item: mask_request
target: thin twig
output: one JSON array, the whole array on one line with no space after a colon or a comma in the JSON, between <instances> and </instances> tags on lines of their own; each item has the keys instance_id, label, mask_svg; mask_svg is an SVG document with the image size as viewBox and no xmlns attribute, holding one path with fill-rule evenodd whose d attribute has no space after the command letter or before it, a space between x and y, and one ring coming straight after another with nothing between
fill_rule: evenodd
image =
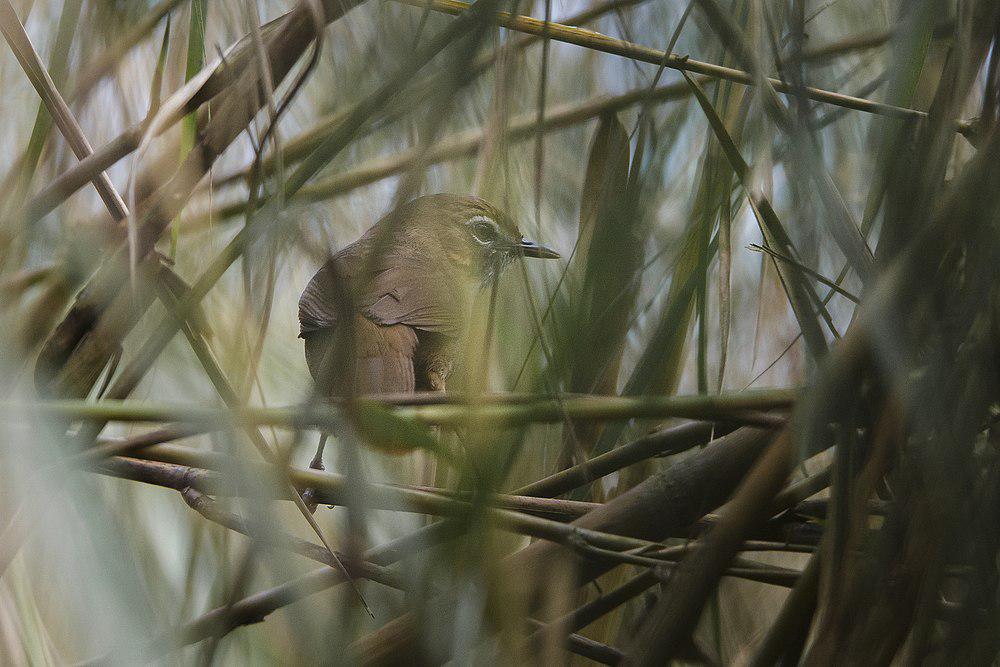
<instances>
[{"instance_id":1,"label":"thin twig","mask_svg":"<svg viewBox=\"0 0 1000 667\"><path fill-rule=\"evenodd\" d=\"M814 270L806 266L798 261L770 248L756 244L749 244L748 249L755 251L765 253L790 265L812 277L829 288L845 297L856 304L860 302L860 298L840 286L835 282L831 280Z\"/></svg>"},{"instance_id":2,"label":"thin twig","mask_svg":"<svg viewBox=\"0 0 1000 667\"><path fill-rule=\"evenodd\" d=\"M218 507L217 501L195 489L188 487L180 492L186 503L203 517L213 522L258 541L264 546L291 551L317 562L333 567L338 566L325 547L274 529L263 531L252 531L245 520L235 514L227 512ZM352 577L368 579L396 589L403 589L403 584L399 576L386 567L369 562L353 562L344 555L338 553L336 557L344 563Z\"/></svg>"}]
</instances>

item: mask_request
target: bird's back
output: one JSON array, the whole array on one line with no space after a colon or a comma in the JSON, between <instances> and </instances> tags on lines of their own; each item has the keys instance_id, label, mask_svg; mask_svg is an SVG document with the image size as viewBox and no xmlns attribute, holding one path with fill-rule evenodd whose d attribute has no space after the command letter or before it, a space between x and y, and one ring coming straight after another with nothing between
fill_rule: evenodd
<instances>
[{"instance_id":1,"label":"bird's back","mask_svg":"<svg viewBox=\"0 0 1000 667\"><path fill-rule=\"evenodd\" d=\"M305 340L307 364L313 377L325 394L348 394L408 393L418 389L442 389L453 363L455 341L461 334L469 308L469 280L450 266L443 255L442 242L432 236L414 244L412 218L422 210L412 207L395 211L378 222L360 238L331 257L309 282L299 300L300 336ZM353 388L345 379L354 376Z\"/></svg>"}]
</instances>

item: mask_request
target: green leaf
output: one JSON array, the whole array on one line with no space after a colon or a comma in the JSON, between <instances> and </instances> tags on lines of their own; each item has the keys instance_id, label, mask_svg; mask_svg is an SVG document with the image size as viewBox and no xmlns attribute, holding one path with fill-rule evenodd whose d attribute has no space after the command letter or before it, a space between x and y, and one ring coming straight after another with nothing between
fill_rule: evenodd
<instances>
[{"instance_id":1,"label":"green leaf","mask_svg":"<svg viewBox=\"0 0 1000 667\"><path fill-rule=\"evenodd\" d=\"M582 192L580 220L581 241L576 257L586 259L581 290L576 299L575 329L587 338L583 344L577 344L570 385L572 391L587 393L614 393L629 317L633 309L638 282L636 278L643 258L643 234L628 191L629 167L629 137L616 115L607 114L602 117L592 145Z\"/></svg>"},{"instance_id":2,"label":"green leaf","mask_svg":"<svg viewBox=\"0 0 1000 667\"><path fill-rule=\"evenodd\" d=\"M168 15L154 73L151 84L150 93L150 106L148 116L153 117L160 106L162 82L167 58L171 31L171 20L172 16Z\"/></svg>"},{"instance_id":3,"label":"green leaf","mask_svg":"<svg viewBox=\"0 0 1000 667\"><path fill-rule=\"evenodd\" d=\"M204 65L205 55L206 0L192 0L190 4L190 17L185 75L185 82L189 81L201 71ZM186 115L182 121L180 162L184 160L196 143L198 131L198 114L193 112ZM169 254L171 258L176 257L176 252L180 225L172 224L171 229L170 250Z\"/></svg>"}]
</instances>

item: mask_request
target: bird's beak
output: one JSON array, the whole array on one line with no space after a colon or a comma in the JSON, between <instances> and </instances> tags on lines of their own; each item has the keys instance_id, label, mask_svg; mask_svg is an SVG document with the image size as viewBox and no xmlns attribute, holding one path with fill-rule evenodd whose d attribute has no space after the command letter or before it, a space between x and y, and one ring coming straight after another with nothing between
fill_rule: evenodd
<instances>
[{"instance_id":1,"label":"bird's beak","mask_svg":"<svg viewBox=\"0 0 1000 667\"><path fill-rule=\"evenodd\" d=\"M562 257L559 253L545 246L523 239L520 244L517 246L521 254L526 257L549 259L556 259Z\"/></svg>"}]
</instances>

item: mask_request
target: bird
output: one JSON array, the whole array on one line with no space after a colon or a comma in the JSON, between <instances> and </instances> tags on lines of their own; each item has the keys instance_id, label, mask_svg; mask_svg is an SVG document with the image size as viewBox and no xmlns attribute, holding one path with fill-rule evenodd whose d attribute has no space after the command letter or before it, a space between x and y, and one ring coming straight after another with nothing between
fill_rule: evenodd
<instances>
[{"instance_id":1,"label":"bird","mask_svg":"<svg viewBox=\"0 0 1000 667\"><path fill-rule=\"evenodd\" d=\"M511 217L479 196L442 193L415 198L390 211L354 242L329 257L304 288L298 304L300 336L304 340L306 363L320 395L324 397L346 397L409 394L419 391L444 392L457 359L462 336L469 325L475 292L493 285L506 267L519 257L557 259L561 255L548 247L524 239ZM322 470L323 437L311 466Z\"/></svg>"}]
</instances>

